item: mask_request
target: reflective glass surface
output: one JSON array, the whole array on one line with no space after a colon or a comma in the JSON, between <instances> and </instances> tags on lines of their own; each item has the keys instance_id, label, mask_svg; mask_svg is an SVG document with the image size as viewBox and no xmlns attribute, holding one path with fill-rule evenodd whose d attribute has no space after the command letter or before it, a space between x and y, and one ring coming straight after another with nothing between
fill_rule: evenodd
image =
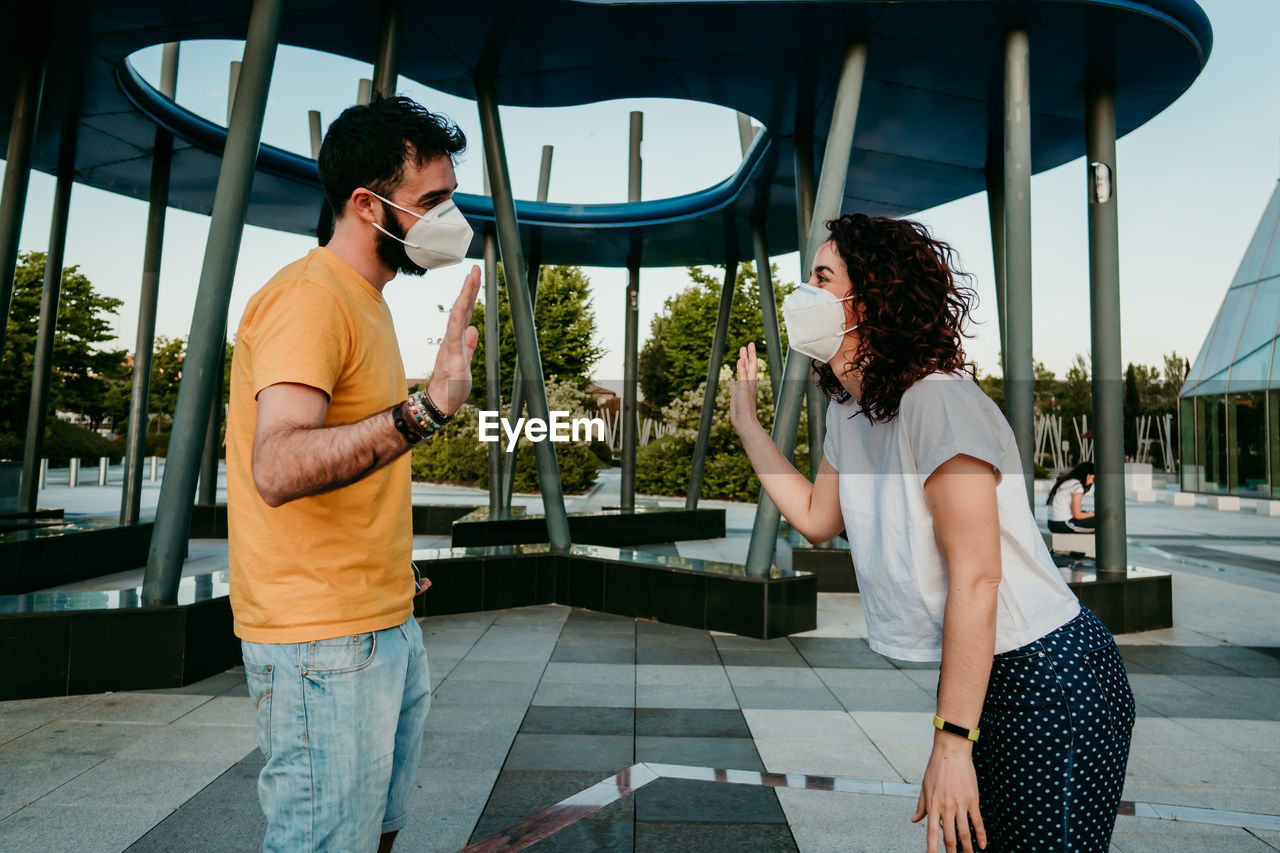
<instances>
[{"instance_id":1,"label":"reflective glass surface","mask_svg":"<svg viewBox=\"0 0 1280 853\"><path fill-rule=\"evenodd\" d=\"M1274 251L1274 240L1280 220L1280 185L1271 197L1232 281L1232 286L1243 283L1256 281L1269 275L1280 274L1280 254Z\"/></svg>"},{"instance_id":2,"label":"reflective glass surface","mask_svg":"<svg viewBox=\"0 0 1280 853\"><path fill-rule=\"evenodd\" d=\"M1199 487L1198 467L1196 461L1196 450L1195 407L1194 398L1181 398L1179 402L1180 440L1179 444L1181 468L1181 488L1185 491L1196 491Z\"/></svg>"},{"instance_id":3,"label":"reflective glass surface","mask_svg":"<svg viewBox=\"0 0 1280 853\"><path fill-rule=\"evenodd\" d=\"M1262 497L1269 496L1267 468L1266 397L1264 392L1241 393L1228 396L1232 424L1231 447L1235 457L1234 474L1231 485L1233 493L1249 497Z\"/></svg>"},{"instance_id":4,"label":"reflective glass surface","mask_svg":"<svg viewBox=\"0 0 1280 853\"><path fill-rule=\"evenodd\" d=\"M1252 302L1248 306L1242 333L1234 358L1238 361L1258 348L1270 343L1277 335L1277 323L1280 318L1280 276L1262 280L1257 285Z\"/></svg>"},{"instance_id":5,"label":"reflective glass surface","mask_svg":"<svg viewBox=\"0 0 1280 853\"><path fill-rule=\"evenodd\" d=\"M1199 491L1211 493L1225 493L1228 487L1226 429L1226 405L1222 396L1196 397L1196 457L1200 480Z\"/></svg>"}]
</instances>

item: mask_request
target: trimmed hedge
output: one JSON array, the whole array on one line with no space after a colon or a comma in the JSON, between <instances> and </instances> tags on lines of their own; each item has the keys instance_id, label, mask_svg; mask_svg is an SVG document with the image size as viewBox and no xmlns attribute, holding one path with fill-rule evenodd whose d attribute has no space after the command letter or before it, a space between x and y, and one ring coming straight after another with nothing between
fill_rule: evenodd
<instances>
[{"instance_id":1,"label":"trimmed hedge","mask_svg":"<svg viewBox=\"0 0 1280 853\"><path fill-rule=\"evenodd\" d=\"M440 435L432 437L412 451L411 469L414 479L419 480L488 488L488 455L490 444L479 440L478 425L479 408L466 403L455 415L453 422ZM570 494L586 492L595 484L600 466L606 466L594 445L602 445L607 459L608 448L598 442L554 442L563 491ZM593 408L594 400L571 385L551 378L546 384L549 409L570 411L573 417L584 417ZM515 492L540 493L534 446L522 439L516 450ZM501 439L498 445L505 453L506 437L499 428ZM509 409L502 409L503 417L510 417Z\"/></svg>"},{"instance_id":2,"label":"trimmed hedge","mask_svg":"<svg viewBox=\"0 0 1280 853\"><path fill-rule=\"evenodd\" d=\"M71 458L75 457L96 463L99 458L105 456L110 458L112 464L118 463L123 457L125 448L122 440L107 439L94 432L55 419L47 422L41 455L49 459L49 467L67 467ZM24 450L24 441L21 437L11 434L0 435L0 457L21 461Z\"/></svg>"},{"instance_id":3,"label":"trimmed hedge","mask_svg":"<svg viewBox=\"0 0 1280 853\"><path fill-rule=\"evenodd\" d=\"M663 421L676 425L675 431L649 442L637 452L636 488L639 493L682 497L687 494L702 400L706 382L678 397L662 409ZM701 498L753 502L759 498L760 485L735 430L729 421L729 400L731 392L731 373L724 367L718 384L701 493ZM758 384L757 413L766 430L771 428L774 414L767 375L762 371ZM795 455L798 470L809 476L807 418L801 417Z\"/></svg>"}]
</instances>

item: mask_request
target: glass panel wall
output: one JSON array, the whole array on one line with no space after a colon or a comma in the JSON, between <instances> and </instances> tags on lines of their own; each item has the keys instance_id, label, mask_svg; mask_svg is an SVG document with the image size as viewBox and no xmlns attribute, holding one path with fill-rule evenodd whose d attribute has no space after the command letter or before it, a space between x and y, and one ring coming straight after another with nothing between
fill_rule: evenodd
<instances>
[{"instance_id":1,"label":"glass panel wall","mask_svg":"<svg viewBox=\"0 0 1280 853\"><path fill-rule=\"evenodd\" d=\"M1183 491L1197 491L1199 487L1199 469L1196 462L1195 421L1195 398L1181 398L1179 402L1179 417L1180 483Z\"/></svg>"},{"instance_id":2,"label":"glass panel wall","mask_svg":"<svg viewBox=\"0 0 1280 853\"><path fill-rule=\"evenodd\" d=\"M1268 393L1268 427L1272 498L1280 500L1280 390L1273 390Z\"/></svg>"},{"instance_id":3,"label":"glass panel wall","mask_svg":"<svg viewBox=\"0 0 1280 853\"><path fill-rule=\"evenodd\" d=\"M1235 459L1232 481L1232 493L1246 497L1269 497L1267 462L1267 428L1266 399L1264 391L1228 395L1228 402L1231 425L1230 446Z\"/></svg>"},{"instance_id":4,"label":"glass panel wall","mask_svg":"<svg viewBox=\"0 0 1280 853\"><path fill-rule=\"evenodd\" d=\"M1210 493L1226 493L1229 484L1226 423L1227 409L1224 396L1196 397L1196 456L1200 477L1199 491Z\"/></svg>"}]
</instances>

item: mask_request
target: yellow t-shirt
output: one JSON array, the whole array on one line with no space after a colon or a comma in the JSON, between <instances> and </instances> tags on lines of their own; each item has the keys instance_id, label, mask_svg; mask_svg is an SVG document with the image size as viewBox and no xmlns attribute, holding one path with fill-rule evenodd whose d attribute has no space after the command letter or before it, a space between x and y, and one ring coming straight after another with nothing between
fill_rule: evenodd
<instances>
[{"instance_id":1,"label":"yellow t-shirt","mask_svg":"<svg viewBox=\"0 0 1280 853\"><path fill-rule=\"evenodd\" d=\"M326 426L354 422L386 409L406 396L406 379L390 312L379 291L327 248L318 248L283 269L251 298L240 324L233 357L227 435L227 471L231 601L236 635L252 642L297 643L383 629L409 619L415 586L410 562L412 534L409 458L407 454L354 484L272 508L263 501L253 482L252 460L258 393L276 383L298 383L316 388L329 395Z\"/></svg>"}]
</instances>

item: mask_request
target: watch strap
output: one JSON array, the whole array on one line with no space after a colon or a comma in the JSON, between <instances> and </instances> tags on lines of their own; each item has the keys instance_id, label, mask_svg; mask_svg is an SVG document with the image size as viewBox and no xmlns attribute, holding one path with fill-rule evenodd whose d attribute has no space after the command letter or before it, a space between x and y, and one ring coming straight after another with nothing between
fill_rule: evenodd
<instances>
[{"instance_id":1,"label":"watch strap","mask_svg":"<svg viewBox=\"0 0 1280 853\"><path fill-rule=\"evenodd\" d=\"M940 716L936 715L933 718L933 724L936 729L976 742L979 736L980 730L976 728L972 729L965 728L947 721Z\"/></svg>"}]
</instances>

